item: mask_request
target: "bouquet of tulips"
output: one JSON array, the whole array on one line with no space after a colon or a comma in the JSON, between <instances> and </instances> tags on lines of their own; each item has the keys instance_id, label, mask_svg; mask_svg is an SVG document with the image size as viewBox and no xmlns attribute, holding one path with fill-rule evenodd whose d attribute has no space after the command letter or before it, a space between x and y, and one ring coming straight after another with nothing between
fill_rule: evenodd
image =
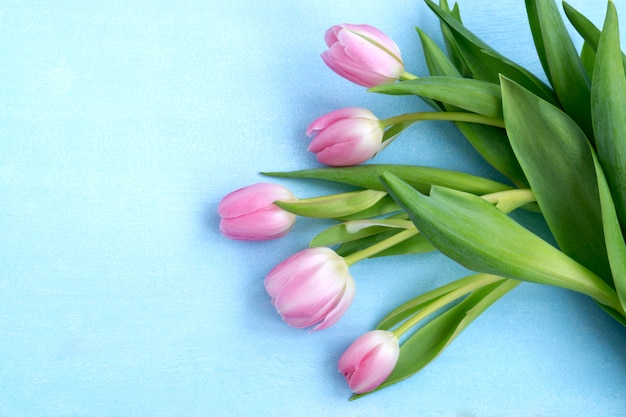
<instances>
[{"instance_id":1,"label":"bouquet of tulips","mask_svg":"<svg viewBox=\"0 0 626 417\"><path fill-rule=\"evenodd\" d=\"M626 81L616 8L609 0L604 24L599 29L578 11L563 2L564 13L585 42L579 52L569 35L559 9L553 0L525 0L529 25L548 84L486 44L462 24L458 6L424 0L440 21L445 52L426 33L417 29L430 75L418 77L406 71L397 45L379 29L366 25L336 25L324 35L328 49L321 58L337 74L378 94L417 96L429 104L433 111L409 113L382 120L365 108L342 108L318 118L306 130L312 138L309 148L326 167L264 174L272 177L327 180L354 186L354 191L301 199L279 184L263 183L242 188L224 197L218 208L223 235L233 239L264 240L286 236L299 215L338 221L312 238L310 246L278 264L265 278L265 287L283 321L292 326L320 330L335 324L349 307L356 292L349 266L368 257L412 254L437 250L475 273L424 293L389 312L376 328L356 339L339 359L338 368L357 397L399 381L419 371L447 347L455 337L492 304L524 281L561 287L587 295L615 319L626 326ZM366 163L414 123L424 120L451 120L485 160L509 180L505 183L435 167ZM508 215L516 209L537 211L544 217L556 245L547 242Z\"/></svg>"}]
</instances>

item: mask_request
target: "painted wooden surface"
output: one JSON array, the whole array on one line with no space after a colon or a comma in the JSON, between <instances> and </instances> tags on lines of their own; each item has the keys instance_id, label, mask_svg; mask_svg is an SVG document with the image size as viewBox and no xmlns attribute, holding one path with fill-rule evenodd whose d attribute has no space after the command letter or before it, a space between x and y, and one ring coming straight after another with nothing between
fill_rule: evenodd
<instances>
[{"instance_id":1,"label":"painted wooden surface","mask_svg":"<svg viewBox=\"0 0 626 417\"><path fill-rule=\"evenodd\" d=\"M317 166L303 131L314 118L342 106L364 106L385 118L422 107L415 99L376 96L335 76L321 61L324 31L335 23L369 23L385 31L400 44L409 72L427 74L414 27L419 26L440 41L436 19L419 0L379 1L157 1L0 1L0 417L73 416L419 416L617 416L626 414L626 332L588 300L566 291L526 284L515 290L471 326L446 352L420 374L385 391L354 402L335 364L352 339L372 328L383 315L402 301L466 273L464 269L436 254L367 261L352 267L358 294L351 309L334 328L312 334L286 327L272 307L262 285L263 276L277 263L303 247L322 226L316 221L299 220L292 234L281 240L256 244L229 241L219 236L216 206L226 192L263 179L257 172ZM499 179L449 124L428 122L416 127L389 147L375 162L414 163L455 169ZM460 1L465 23L498 50L540 74L521 0ZM339 190L326 184L281 181L302 197ZM600 25L605 7L582 0L569 2ZM541 234L546 231L535 216L525 219ZM626 20L626 7L616 2Z\"/></svg>"}]
</instances>

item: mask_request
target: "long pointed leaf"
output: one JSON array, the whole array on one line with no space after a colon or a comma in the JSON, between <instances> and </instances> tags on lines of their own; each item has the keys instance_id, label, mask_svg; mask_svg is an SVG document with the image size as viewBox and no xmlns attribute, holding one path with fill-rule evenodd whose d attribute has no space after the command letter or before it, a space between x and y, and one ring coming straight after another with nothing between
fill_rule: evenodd
<instances>
[{"instance_id":1,"label":"long pointed leaf","mask_svg":"<svg viewBox=\"0 0 626 417\"><path fill-rule=\"evenodd\" d=\"M520 163L525 172L543 214L561 250L606 280L610 283L610 272L602 228L602 217L599 202L596 176L588 140L577 124L561 110L546 102L510 80L503 78L501 82L503 93L503 104L508 136Z\"/></svg>"},{"instance_id":2,"label":"long pointed leaf","mask_svg":"<svg viewBox=\"0 0 626 417\"><path fill-rule=\"evenodd\" d=\"M626 246L613 201L611 195L610 188L599 163L598 159L594 157L594 161L598 180L603 218L603 224L606 241L609 260L613 276L614 284L615 288L623 309L626 309Z\"/></svg>"},{"instance_id":3,"label":"long pointed leaf","mask_svg":"<svg viewBox=\"0 0 626 417\"><path fill-rule=\"evenodd\" d=\"M603 29L599 42L592 86L592 95L591 100L593 119L593 125L596 135L596 145L599 159L611 190L622 228L626 231L626 79L620 53L620 45L617 13L613 2L608 2L607 12Z\"/></svg>"},{"instance_id":4,"label":"long pointed leaf","mask_svg":"<svg viewBox=\"0 0 626 417\"><path fill-rule=\"evenodd\" d=\"M427 4L450 29L453 34L459 49L471 71L474 78L495 83L499 83L499 73L515 80L543 98L554 103L558 103L554 92L542 81L532 73L497 52L466 28L452 16L430 0L425 0Z\"/></svg>"},{"instance_id":5,"label":"long pointed leaf","mask_svg":"<svg viewBox=\"0 0 626 417\"><path fill-rule=\"evenodd\" d=\"M504 175L519 188L528 188L528 182L522 169L512 149L507 136L505 130L491 126L473 123L467 123L459 122L455 124L462 133L481 156L497 170Z\"/></svg>"},{"instance_id":6,"label":"long pointed leaf","mask_svg":"<svg viewBox=\"0 0 626 417\"><path fill-rule=\"evenodd\" d=\"M466 328L490 306L518 285L519 281L511 280L502 280L477 290L462 301L427 323L419 329L401 346L399 359L393 371L384 383L379 386L374 392L401 381L415 374L431 362ZM353 400L367 394L353 395Z\"/></svg>"},{"instance_id":7,"label":"long pointed leaf","mask_svg":"<svg viewBox=\"0 0 626 417\"><path fill-rule=\"evenodd\" d=\"M420 38L425 60L428 67L429 71L432 76L448 76L461 77L461 73L459 71L450 59L426 33L418 28L416 29Z\"/></svg>"},{"instance_id":8,"label":"long pointed leaf","mask_svg":"<svg viewBox=\"0 0 626 417\"><path fill-rule=\"evenodd\" d=\"M596 58L596 51L591 47L589 43L585 41L582 47L580 55L581 56L581 60L586 71L590 79L593 77L594 70Z\"/></svg>"},{"instance_id":9,"label":"long pointed leaf","mask_svg":"<svg viewBox=\"0 0 626 417\"><path fill-rule=\"evenodd\" d=\"M433 289L418 296L399 306L385 316L378 325L376 329L390 330L417 312L444 296L456 291L462 290L465 288L474 288L467 292L468 293L473 291L477 288L489 285L499 280L504 280L504 278L494 276L486 274L474 274L453 281L449 283Z\"/></svg>"},{"instance_id":10,"label":"long pointed leaf","mask_svg":"<svg viewBox=\"0 0 626 417\"><path fill-rule=\"evenodd\" d=\"M420 193L392 174L384 174L382 179L390 194L409 215L420 232L439 250L445 255L471 270L527 281L566 288L586 294L599 302L620 310L621 306L613 289L595 274L525 228L483 199L471 194L434 186L429 197Z\"/></svg>"},{"instance_id":11,"label":"long pointed leaf","mask_svg":"<svg viewBox=\"0 0 626 417\"><path fill-rule=\"evenodd\" d=\"M418 254L436 250L425 237L420 234L418 234L397 244L389 248L370 256L371 258L389 256L393 256L409 254ZM397 230L389 230L373 235L364 237L354 241L345 242L336 249L336 253L343 257L364 249L394 236L401 232Z\"/></svg>"},{"instance_id":12,"label":"long pointed leaf","mask_svg":"<svg viewBox=\"0 0 626 417\"><path fill-rule=\"evenodd\" d=\"M380 219L375 221L355 221L347 222L332 226L317 234L310 242L310 247L331 246L360 239L366 237L378 234L382 232L397 229L412 227L412 225L408 220L392 219ZM362 224L363 226L355 228L355 224Z\"/></svg>"},{"instance_id":13,"label":"long pointed leaf","mask_svg":"<svg viewBox=\"0 0 626 417\"><path fill-rule=\"evenodd\" d=\"M505 131L496 127L472 123L457 122L456 125L468 141L485 160L520 188L528 188L528 183L522 170L514 154ZM448 76L461 77L460 73L431 38L418 28L418 31L430 73L435 76ZM452 111L456 111L455 107L448 105L443 105L441 109Z\"/></svg>"},{"instance_id":14,"label":"long pointed leaf","mask_svg":"<svg viewBox=\"0 0 626 417\"><path fill-rule=\"evenodd\" d=\"M581 13L566 2L563 2L564 11L570 22L593 51L597 50L601 32L594 24ZM621 56L623 66L626 68L626 54L622 53Z\"/></svg>"},{"instance_id":15,"label":"long pointed leaf","mask_svg":"<svg viewBox=\"0 0 626 417\"><path fill-rule=\"evenodd\" d=\"M526 0L526 8L536 48L545 71L564 110L578 123L589 138L593 138L590 108L590 82L581 60L565 26L563 20L554 0Z\"/></svg>"},{"instance_id":16,"label":"long pointed leaf","mask_svg":"<svg viewBox=\"0 0 626 417\"><path fill-rule=\"evenodd\" d=\"M495 118L502 118L501 92L498 84L489 82L459 77L431 76L398 83L385 84L374 87L368 91L392 95L415 95L429 98L472 112Z\"/></svg>"},{"instance_id":17,"label":"long pointed leaf","mask_svg":"<svg viewBox=\"0 0 626 417\"><path fill-rule=\"evenodd\" d=\"M432 185L440 185L481 195L513 188L501 183L465 173L437 168L418 166L386 164L367 164L358 166L337 168L322 168L310 169L288 172L266 172L262 175L285 178L320 179L342 183L364 188L382 191L384 187L380 181L380 175L385 172L390 172L401 178L422 192L427 193Z\"/></svg>"},{"instance_id":18,"label":"long pointed leaf","mask_svg":"<svg viewBox=\"0 0 626 417\"><path fill-rule=\"evenodd\" d=\"M455 67L463 77L471 78L471 73L460 52L455 40L452 32L445 23L441 22L440 24L441 30L445 45L447 51L451 61ZM447 12L458 21L462 23L458 4L457 2L451 10L446 0L440 0L440 7Z\"/></svg>"},{"instance_id":19,"label":"long pointed leaf","mask_svg":"<svg viewBox=\"0 0 626 417\"><path fill-rule=\"evenodd\" d=\"M365 210L378 202L386 196L385 192L374 190L363 190L325 196L306 199L301 199L290 201L277 201L273 203L285 210L297 215L315 218L339 218L351 215Z\"/></svg>"}]
</instances>

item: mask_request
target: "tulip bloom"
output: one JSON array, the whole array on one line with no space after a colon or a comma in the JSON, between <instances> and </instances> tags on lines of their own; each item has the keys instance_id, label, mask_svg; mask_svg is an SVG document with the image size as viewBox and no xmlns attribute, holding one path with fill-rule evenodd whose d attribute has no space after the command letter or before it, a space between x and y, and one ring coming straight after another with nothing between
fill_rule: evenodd
<instances>
[{"instance_id":1,"label":"tulip bloom","mask_svg":"<svg viewBox=\"0 0 626 417\"><path fill-rule=\"evenodd\" d=\"M220 229L223 235L231 239L240 240L267 240L282 237L290 231L296 220L297 216L282 209L273 203L280 200L296 200L295 196L286 188L276 184L259 183L236 190L224 197L218 207L218 212L221 218Z\"/></svg>"},{"instance_id":2,"label":"tulip bloom","mask_svg":"<svg viewBox=\"0 0 626 417\"><path fill-rule=\"evenodd\" d=\"M399 48L389 37L379 30L369 25L358 25L344 24L333 26L325 32L325 41L329 49L320 56L328 67L341 76L352 82L365 87L371 87L396 81L404 74L404 66Z\"/></svg>"},{"instance_id":3,"label":"tulip bloom","mask_svg":"<svg viewBox=\"0 0 626 417\"><path fill-rule=\"evenodd\" d=\"M370 111L364 108L350 107L333 111L313 121L308 127L306 133L309 137L314 137L307 149L316 154L318 160L326 165L335 166L344 166L357 165L366 161L372 157L380 150L384 133L380 120Z\"/></svg>"},{"instance_id":4,"label":"tulip bloom","mask_svg":"<svg viewBox=\"0 0 626 417\"><path fill-rule=\"evenodd\" d=\"M264 283L267 292L271 297L273 304L285 322L296 328L304 328L317 324L313 330L322 330L337 322L349 307L354 297L355 291L355 283L348 269L348 265L343 258L327 247L319 247L306 249L295 254L275 267L267 276Z\"/></svg>"},{"instance_id":5,"label":"tulip bloom","mask_svg":"<svg viewBox=\"0 0 626 417\"><path fill-rule=\"evenodd\" d=\"M392 332L381 330L373 330L362 335L354 341L341 357L338 364L338 369L344 376L352 391L359 394L371 391L378 387L391 373L399 357L399 342L397 338Z\"/></svg>"}]
</instances>

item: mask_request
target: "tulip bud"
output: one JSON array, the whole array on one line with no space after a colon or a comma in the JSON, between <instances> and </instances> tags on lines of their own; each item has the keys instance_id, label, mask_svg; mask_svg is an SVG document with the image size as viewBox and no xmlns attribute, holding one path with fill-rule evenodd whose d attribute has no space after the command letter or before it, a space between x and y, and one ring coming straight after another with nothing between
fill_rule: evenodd
<instances>
[{"instance_id":1,"label":"tulip bud","mask_svg":"<svg viewBox=\"0 0 626 417\"><path fill-rule=\"evenodd\" d=\"M327 30L325 36L325 41L329 49L320 55L328 67L341 76L352 82L368 88L398 80L404 72L404 66L398 46L386 35L379 30L369 25L359 25L343 24L334 26Z\"/></svg>"},{"instance_id":2,"label":"tulip bud","mask_svg":"<svg viewBox=\"0 0 626 417\"><path fill-rule=\"evenodd\" d=\"M335 166L348 166L363 163L375 155L381 147L384 131L379 119L370 111L363 108L351 107L336 110L318 118L309 125L306 132L308 136L314 137L308 149L316 154L318 160L326 165Z\"/></svg>"},{"instance_id":3,"label":"tulip bud","mask_svg":"<svg viewBox=\"0 0 626 417\"><path fill-rule=\"evenodd\" d=\"M319 330L327 328L337 322L349 307L354 297L355 289L355 283L348 269L348 265L343 258L327 247L318 247L303 250L292 256L275 267L265 278L265 288L278 312L286 323L297 328L304 328L317 324L313 330Z\"/></svg>"},{"instance_id":4,"label":"tulip bud","mask_svg":"<svg viewBox=\"0 0 626 417\"><path fill-rule=\"evenodd\" d=\"M276 184L258 183L237 190L224 197L218 207L218 212L221 218L220 229L223 235L231 239L240 240L267 240L282 237L290 231L296 220L296 215L288 212L275 205L274 201L296 200L295 196L286 188Z\"/></svg>"},{"instance_id":5,"label":"tulip bud","mask_svg":"<svg viewBox=\"0 0 626 417\"><path fill-rule=\"evenodd\" d=\"M343 374L352 391L359 394L372 391L385 381L392 371L399 357L399 342L397 338L392 332L381 330L373 330L362 335L353 342L340 358L338 365L339 372Z\"/></svg>"}]
</instances>

